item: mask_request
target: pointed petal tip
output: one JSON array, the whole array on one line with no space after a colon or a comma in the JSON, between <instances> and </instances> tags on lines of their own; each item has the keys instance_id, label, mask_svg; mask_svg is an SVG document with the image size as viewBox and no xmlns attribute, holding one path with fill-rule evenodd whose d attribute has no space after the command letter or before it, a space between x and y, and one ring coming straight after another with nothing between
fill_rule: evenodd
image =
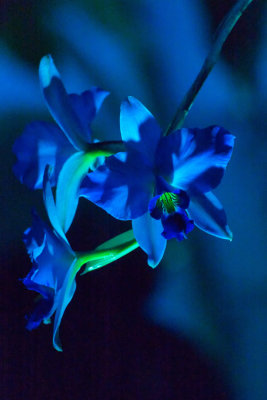
<instances>
[{"instance_id":1,"label":"pointed petal tip","mask_svg":"<svg viewBox=\"0 0 267 400\"><path fill-rule=\"evenodd\" d=\"M150 267L154 269L157 267L160 261L156 263L155 264L155 260L148 258L148 261L147 262L149 266Z\"/></svg>"},{"instance_id":2,"label":"pointed petal tip","mask_svg":"<svg viewBox=\"0 0 267 400\"><path fill-rule=\"evenodd\" d=\"M127 107L131 105L131 101L130 100L131 96L127 96L122 102L120 107L121 111L124 107Z\"/></svg>"},{"instance_id":3,"label":"pointed petal tip","mask_svg":"<svg viewBox=\"0 0 267 400\"><path fill-rule=\"evenodd\" d=\"M231 243L233 239L233 234L229 228L228 226L227 235L226 239L230 241Z\"/></svg>"},{"instance_id":4,"label":"pointed petal tip","mask_svg":"<svg viewBox=\"0 0 267 400\"><path fill-rule=\"evenodd\" d=\"M40 77L41 86L45 88L49 86L53 77L56 77L60 79L60 75L53 61L53 59L51 55L50 54L43 57L42 58L39 65L39 79Z\"/></svg>"},{"instance_id":5,"label":"pointed petal tip","mask_svg":"<svg viewBox=\"0 0 267 400\"><path fill-rule=\"evenodd\" d=\"M62 346L60 342L60 340L58 336L58 334L56 334L55 336L54 334L53 341L53 346L55 350L59 352L63 352Z\"/></svg>"},{"instance_id":6,"label":"pointed petal tip","mask_svg":"<svg viewBox=\"0 0 267 400\"><path fill-rule=\"evenodd\" d=\"M214 233L212 234L209 232L206 233L213 235L212 236L218 237L217 238L226 240L230 242L232 242L233 238L233 235L228 226L226 226L224 230L217 234Z\"/></svg>"},{"instance_id":7,"label":"pointed petal tip","mask_svg":"<svg viewBox=\"0 0 267 400\"><path fill-rule=\"evenodd\" d=\"M121 105L121 107L129 106L131 107L135 105L141 104L135 97L131 96L127 96L124 100Z\"/></svg>"},{"instance_id":8,"label":"pointed petal tip","mask_svg":"<svg viewBox=\"0 0 267 400\"><path fill-rule=\"evenodd\" d=\"M54 349L59 352L63 352L63 351L62 347L60 347L55 344L53 344Z\"/></svg>"},{"instance_id":9,"label":"pointed petal tip","mask_svg":"<svg viewBox=\"0 0 267 400\"><path fill-rule=\"evenodd\" d=\"M226 145L227 143L230 147L234 147L235 142L236 138L237 137L230 133L226 135L225 134Z\"/></svg>"},{"instance_id":10,"label":"pointed petal tip","mask_svg":"<svg viewBox=\"0 0 267 400\"><path fill-rule=\"evenodd\" d=\"M225 225L224 230L223 228L223 232L224 234L220 236L217 237L230 241L228 242L232 242L233 238L233 234L228 225Z\"/></svg>"},{"instance_id":11,"label":"pointed petal tip","mask_svg":"<svg viewBox=\"0 0 267 400\"><path fill-rule=\"evenodd\" d=\"M121 106L121 118L124 113L124 118L127 117L133 119L131 118L136 118L139 125L147 119L153 117L149 110L142 104L143 103L133 96L128 96L122 101ZM129 122L128 120L127 123Z\"/></svg>"},{"instance_id":12,"label":"pointed petal tip","mask_svg":"<svg viewBox=\"0 0 267 400\"><path fill-rule=\"evenodd\" d=\"M134 100L136 99L132 96L127 96L126 101L128 101L130 103Z\"/></svg>"}]
</instances>

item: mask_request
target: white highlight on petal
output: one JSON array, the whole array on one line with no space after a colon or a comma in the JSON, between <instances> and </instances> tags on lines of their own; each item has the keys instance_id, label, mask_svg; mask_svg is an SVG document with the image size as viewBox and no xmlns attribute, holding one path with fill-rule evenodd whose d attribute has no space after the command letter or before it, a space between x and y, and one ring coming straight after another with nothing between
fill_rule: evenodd
<instances>
[{"instance_id":1,"label":"white highlight on petal","mask_svg":"<svg viewBox=\"0 0 267 400\"><path fill-rule=\"evenodd\" d=\"M42 56L39 67L39 76L41 84L44 88L49 86L53 77L56 77L60 79L60 75L54 63L51 55L47 55L43 57Z\"/></svg>"},{"instance_id":2,"label":"white highlight on petal","mask_svg":"<svg viewBox=\"0 0 267 400\"><path fill-rule=\"evenodd\" d=\"M179 156L180 160L185 159L191 155L194 151L196 147L196 143L194 139L194 135L187 129L186 128L182 128L181 131L181 137L180 152Z\"/></svg>"},{"instance_id":3,"label":"white highlight on petal","mask_svg":"<svg viewBox=\"0 0 267 400\"><path fill-rule=\"evenodd\" d=\"M140 142L139 127L141 125L148 119L153 117L147 108L139 101L132 96L128 96L126 100L122 102L121 107L120 124L121 122L122 139L125 141L130 141ZM129 120L130 118L133 124L129 124Z\"/></svg>"},{"instance_id":4,"label":"white highlight on petal","mask_svg":"<svg viewBox=\"0 0 267 400\"><path fill-rule=\"evenodd\" d=\"M172 156L174 168L174 175L172 183L175 187L178 187L184 190L188 190L188 185L193 181L200 175L210 168L216 166L221 167L227 164L227 161L224 161L223 157L220 157L217 155L214 156L212 151L207 151L190 158L187 158L183 163L182 158L178 158L176 154L173 154ZM219 158L223 159L221 163L218 162Z\"/></svg>"},{"instance_id":5,"label":"white highlight on petal","mask_svg":"<svg viewBox=\"0 0 267 400\"><path fill-rule=\"evenodd\" d=\"M123 140L128 148L131 147L140 153L144 154L148 161L154 164L154 154L161 136L161 130L155 119L148 109L138 100L130 95L121 105L120 120L121 135Z\"/></svg>"}]
</instances>

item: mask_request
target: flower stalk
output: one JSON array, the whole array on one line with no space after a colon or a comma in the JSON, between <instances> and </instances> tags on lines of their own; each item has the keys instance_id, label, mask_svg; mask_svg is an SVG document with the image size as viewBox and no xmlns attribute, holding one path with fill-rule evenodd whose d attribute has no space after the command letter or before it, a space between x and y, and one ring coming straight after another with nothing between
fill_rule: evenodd
<instances>
[{"instance_id":1,"label":"flower stalk","mask_svg":"<svg viewBox=\"0 0 267 400\"><path fill-rule=\"evenodd\" d=\"M105 266L109 264L126 255L134 250L140 246L134 238L126 243L119 245L109 249L98 250L96 249L95 251L86 253L79 253L78 258L80 266L86 264L84 269L81 275L83 275L87 273L95 270Z\"/></svg>"},{"instance_id":2,"label":"flower stalk","mask_svg":"<svg viewBox=\"0 0 267 400\"><path fill-rule=\"evenodd\" d=\"M196 97L204 83L217 61L223 46L227 38L237 22L249 5L254 0L239 0L233 7L228 14L223 20L219 27L215 36L214 42L203 64L201 69L193 83L180 104L173 119L167 128L165 135L168 135L172 132L182 127L185 119L193 104Z\"/></svg>"}]
</instances>

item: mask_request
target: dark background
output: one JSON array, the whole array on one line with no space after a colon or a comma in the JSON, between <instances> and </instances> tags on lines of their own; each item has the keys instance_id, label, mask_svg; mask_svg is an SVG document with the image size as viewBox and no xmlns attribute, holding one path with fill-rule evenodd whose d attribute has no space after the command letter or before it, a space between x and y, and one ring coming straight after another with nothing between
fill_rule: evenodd
<instances>
[{"instance_id":1,"label":"dark background","mask_svg":"<svg viewBox=\"0 0 267 400\"><path fill-rule=\"evenodd\" d=\"M263 1L255 0L238 23L225 45L221 57L198 97L184 126L203 127L214 124L222 125L237 137L235 149L224 179L216 193L224 205L234 237L232 244L219 240L195 229L185 243L170 242L164 260L154 271L147 266L145 256L140 249L104 269L77 278L77 291L63 318L60 330L64 353L57 353L52 347L52 325L42 326L34 332L26 332L24 316L33 308L35 295L25 289L19 279L27 274L31 266L21 239L23 231L31 224L31 208L35 207L45 219L41 193L30 191L16 180L11 171L15 160L11 147L27 123L36 120L51 120L38 87L38 62L43 55L51 53L69 92L78 93L95 85L111 91L94 125L95 136L102 139L119 138L119 105L125 96L134 95L151 110L163 128L169 123L179 102L199 70L217 26L234 2L204 0L151 0L51 1L2 1L0 5L0 148L1 153L0 292L0 395L3 400L24 399L132 399L263 400L267 399L266 376L267 369L266 350L267 319L266 272L266 105L267 73L266 24L267 8ZM88 202L81 200L76 217L68 236L74 250L89 250L115 235L129 228L129 224L116 221Z\"/></svg>"}]
</instances>

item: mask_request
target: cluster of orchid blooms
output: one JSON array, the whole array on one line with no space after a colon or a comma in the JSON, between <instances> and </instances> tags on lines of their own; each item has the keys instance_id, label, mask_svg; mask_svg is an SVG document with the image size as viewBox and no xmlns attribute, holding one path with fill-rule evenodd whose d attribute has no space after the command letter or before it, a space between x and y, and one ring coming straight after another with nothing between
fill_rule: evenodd
<instances>
[{"instance_id":1,"label":"cluster of orchid blooms","mask_svg":"<svg viewBox=\"0 0 267 400\"><path fill-rule=\"evenodd\" d=\"M48 109L57 124L45 122L34 122L28 125L22 135L16 141L13 149L18 159L13 171L19 180L30 188L43 190L44 203L50 224L45 223L33 211L33 225L24 232L24 241L33 265L32 270L22 281L27 288L40 294L34 310L28 317L27 329L37 328L41 322L48 323L54 313L53 345L57 350L61 350L58 330L64 312L76 289L75 277L80 270L85 273L108 264L139 247L147 254L149 266L156 267L162 259L168 239L175 238L179 241L185 239L195 226L212 235L231 240L231 234L222 205L211 191L220 183L232 152L235 137L221 127L213 126L203 129L179 129L167 135L161 130L154 117L142 103L133 97L129 97L121 104L120 117L121 141L92 141L90 124L109 92L97 88L93 88L80 94L67 94L51 56L46 56L41 59L39 71L41 87ZM118 220L132 220L132 230L123 233L86 253L76 252L71 247L66 235L75 216L80 195L94 203Z\"/></svg>"}]
</instances>

